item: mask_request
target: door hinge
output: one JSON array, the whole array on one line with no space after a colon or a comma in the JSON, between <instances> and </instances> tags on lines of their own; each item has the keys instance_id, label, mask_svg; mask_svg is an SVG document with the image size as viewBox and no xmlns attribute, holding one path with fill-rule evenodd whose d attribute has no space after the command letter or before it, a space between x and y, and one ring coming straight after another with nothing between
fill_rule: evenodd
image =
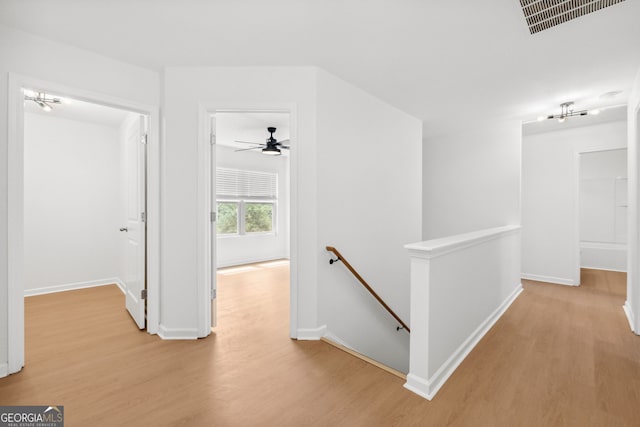
<instances>
[{"instance_id":1,"label":"door hinge","mask_svg":"<svg viewBox=\"0 0 640 427\"><path fill-rule=\"evenodd\" d=\"M144 222L146 221L146 212L141 212L141 221Z\"/></svg>"},{"instance_id":2,"label":"door hinge","mask_svg":"<svg viewBox=\"0 0 640 427\"><path fill-rule=\"evenodd\" d=\"M148 134L143 134L145 135L142 135L141 139L141 143L145 145L148 143Z\"/></svg>"},{"instance_id":3,"label":"door hinge","mask_svg":"<svg viewBox=\"0 0 640 427\"><path fill-rule=\"evenodd\" d=\"M211 133L210 136L210 143L211 145L215 145L216 143L216 135L213 133Z\"/></svg>"},{"instance_id":4,"label":"door hinge","mask_svg":"<svg viewBox=\"0 0 640 427\"><path fill-rule=\"evenodd\" d=\"M211 222L215 222L216 220L216 212L210 212L210 220Z\"/></svg>"},{"instance_id":5,"label":"door hinge","mask_svg":"<svg viewBox=\"0 0 640 427\"><path fill-rule=\"evenodd\" d=\"M212 299L216 299L217 297L217 291L214 287L212 290L211 297Z\"/></svg>"},{"instance_id":6,"label":"door hinge","mask_svg":"<svg viewBox=\"0 0 640 427\"><path fill-rule=\"evenodd\" d=\"M146 300L147 298L147 289L142 289L141 292L141 298L142 300Z\"/></svg>"}]
</instances>

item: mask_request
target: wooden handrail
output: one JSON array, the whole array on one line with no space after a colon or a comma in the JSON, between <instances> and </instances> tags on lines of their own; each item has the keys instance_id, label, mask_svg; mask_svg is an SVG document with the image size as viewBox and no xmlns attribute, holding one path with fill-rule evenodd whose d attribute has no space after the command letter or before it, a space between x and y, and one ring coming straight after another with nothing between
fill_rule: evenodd
<instances>
[{"instance_id":1,"label":"wooden handrail","mask_svg":"<svg viewBox=\"0 0 640 427\"><path fill-rule=\"evenodd\" d=\"M326 250L334 253L338 258L337 260L331 260L330 263L332 264L337 261L342 261L347 268L360 282L369 292L393 317L396 320L400 323L402 329L403 329L410 333L410 329L399 317L382 299L361 276L349 263L340 253L337 249L331 246L327 246Z\"/></svg>"}]
</instances>

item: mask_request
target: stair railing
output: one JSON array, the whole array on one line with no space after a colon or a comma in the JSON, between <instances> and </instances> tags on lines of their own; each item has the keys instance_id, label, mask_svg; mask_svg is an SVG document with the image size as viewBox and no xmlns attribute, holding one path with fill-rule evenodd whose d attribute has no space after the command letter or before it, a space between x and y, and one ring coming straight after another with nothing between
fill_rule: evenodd
<instances>
[{"instance_id":1,"label":"stair railing","mask_svg":"<svg viewBox=\"0 0 640 427\"><path fill-rule=\"evenodd\" d=\"M386 310L401 326L397 326L396 330L404 329L408 333L410 333L410 329L408 325L400 319L400 318L384 301L371 287L340 253L337 249L331 246L327 246L326 250L334 253L337 257L337 259L330 259L329 262L331 264L341 261L345 266L367 290Z\"/></svg>"}]
</instances>

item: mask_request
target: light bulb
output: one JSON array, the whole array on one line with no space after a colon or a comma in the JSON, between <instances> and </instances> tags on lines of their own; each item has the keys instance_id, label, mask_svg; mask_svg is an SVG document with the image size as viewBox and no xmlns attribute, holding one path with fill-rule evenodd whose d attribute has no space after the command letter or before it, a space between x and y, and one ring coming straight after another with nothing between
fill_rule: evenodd
<instances>
[{"instance_id":1,"label":"light bulb","mask_svg":"<svg viewBox=\"0 0 640 427\"><path fill-rule=\"evenodd\" d=\"M542 122L540 121L544 121L546 117L544 116L538 116L537 119L537 121Z\"/></svg>"},{"instance_id":2,"label":"light bulb","mask_svg":"<svg viewBox=\"0 0 640 427\"><path fill-rule=\"evenodd\" d=\"M592 109L594 110L590 110L589 113L591 115L596 115L600 114L600 110L598 109Z\"/></svg>"},{"instance_id":3,"label":"light bulb","mask_svg":"<svg viewBox=\"0 0 640 427\"><path fill-rule=\"evenodd\" d=\"M43 107L42 105L43 110L47 112L53 111L52 110L52 109L49 105L45 104L44 105Z\"/></svg>"},{"instance_id":4,"label":"light bulb","mask_svg":"<svg viewBox=\"0 0 640 427\"><path fill-rule=\"evenodd\" d=\"M566 118L564 117L560 117L558 120L559 123L561 123L565 122Z\"/></svg>"}]
</instances>

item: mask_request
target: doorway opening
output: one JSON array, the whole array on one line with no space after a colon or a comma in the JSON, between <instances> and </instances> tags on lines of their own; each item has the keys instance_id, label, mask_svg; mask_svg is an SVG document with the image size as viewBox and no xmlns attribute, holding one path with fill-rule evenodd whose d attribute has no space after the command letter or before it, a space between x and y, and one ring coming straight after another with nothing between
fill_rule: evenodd
<instances>
[{"instance_id":1,"label":"doorway opening","mask_svg":"<svg viewBox=\"0 0 640 427\"><path fill-rule=\"evenodd\" d=\"M578 188L579 212L579 226L580 268L596 269L623 272L627 272L627 213L628 209L627 196L628 192L627 179L627 148L583 152L579 152L579 184Z\"/></svg>"},{"instance_id":2,"label":"doorway opening","mask_svg":"<svg viewBox=\"0 0 640 427\"><path fill-rule=\"evenodd\" d=\"M25 297L106 285L117 285L125 295L126 307L139 329L146 329L146 153L147 117L123 110L24 88L24 267L23 274Z\"/></svg>"},{"instance_id":3,"label":"doorway opening","mask_svg":"<svg viewBox=\"0 0 640 427\"><path fill-rule=\"evenodd\" d=\"M212 327L229 322L238 323L234 316L234 307L242 303L242 294L254 301L272 302L273 307L268 312L274 322L287 318L290 283L290 210L291 202L290 179L290 152L291 146L290 113L278 111L216 111L211 120L211 128L215 130L215 145L212 151L211 166L212 175L211 190L212 210L215 214L215 222L212 228L212 263L214 273L212 277ZM273 297L264 298L265 292Z\"/></svg>"},{"instance_id":4,"label":"doorway opening","mask_svg":"<svg viewBox=\"0 0 640 427\"><path fill-rule=\"evenodd\" d=\"M156 334L158 326L157 259L158 251L154 249L157 238L158 187L157 108L12 74L9 83L9 114L8 187L9 193L8 280L8 373L19 372L25 364L25 297L115 284L126 294L123 302L137 327ZM148 210L154 213L154 223L148 222Z\"/></svg>"},{"instance_id":5,"label":"doorway opening","mask_svg":"<svg viewBox=\"0 0 640 427\"><path fill-rule=\"evenodd\" d=\"M626 297L627 249L628 233L628 203L627 148L617 148L578 152L578 207L579 263L580 281L582 285L598 284L599 289L623 298Z\"/></svg>"}]
</instances>

